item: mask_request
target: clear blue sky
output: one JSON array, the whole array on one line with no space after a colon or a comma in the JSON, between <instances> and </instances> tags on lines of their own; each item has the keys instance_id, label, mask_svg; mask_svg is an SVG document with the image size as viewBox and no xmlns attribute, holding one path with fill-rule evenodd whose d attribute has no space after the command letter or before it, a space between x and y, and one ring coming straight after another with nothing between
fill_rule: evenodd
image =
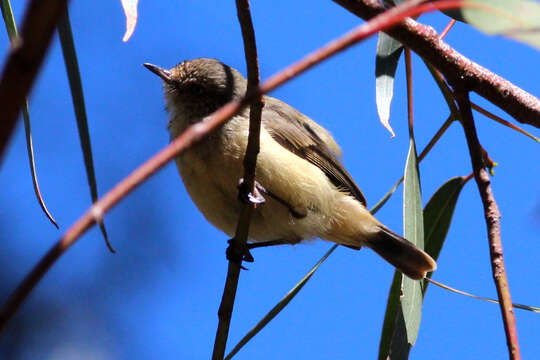
<instances>
[{"instance_id":1,"label":"clear blue sky","mask_svg":"<svg viewBox=\"0 0 540 360\"><path fill-rule=\"evenodd\" d=\"M109 254L96 228L90 231L63 257L43 279L0 340L0 357L23 359L45 358L56 359L201 359L210 358L227 264L224 255L227 237L206 223L189 199L173 164L168 165L106 215L105 221L117 255ZM148 61L169 68L182 60L200 57L215 57L245 73L243 47L233 1L212 3L200 1L140 2L138 27L129 43L121 43L125 21L119 1L72 2L70 12L85 92L99 190L101 195L168 142L161 83L140 64ZM21 121L2 164L0 203L0 303L59 237L89 206L90 199L61 52L57 37L29 101L41 189L49 208L61 225L60 233L47 222L35 200L29 175ZM239 353L236 359L375 359L393 269L371 252L339 248L281 315ZM272 93L330 129L345 152L344 163L373 205L403 173L408 144L403 63L398 70L391 122L397 135L393 140L377 120L374 96L375 39L368 40L316 67ZM492 185L502 213L502 236L513 301L540 306L540 284L537 280L540 224L539 144L479 115L476 119L480 140L498 166ZM410 356L415 359L506 359L507 353L499 307L430 287L426 298L419 338ZM363 22L331 2L281 1L253 2L253 14L263 79L316 48ZM324 255L330 244L317 241L301 246L254 250L255 261L241 276L230 336L231 347ZM434 279L482 296L494 296L483 211L474 181L464 188ZM491 38L458 23L446 40L462 53L535 95L540 94L538 74L539 53L530 47L500 38ZM450 177L470 174L471 167L461 126L455 123L420 167L424 202ZM423 64L414 57L416 137L420 150L448 116L444 102ZM524 358L534 358L539 352L540 315L516 310L518 333ZM377 215L388 227L402 233L402 188ZM448 19L439 14L420 18L441 32ZM8 50L6 34L0 31L3 56ZM23 1L13 4L20 23ZM539 137L539 129L526 128Z\"/></svg>"}]
</instances>

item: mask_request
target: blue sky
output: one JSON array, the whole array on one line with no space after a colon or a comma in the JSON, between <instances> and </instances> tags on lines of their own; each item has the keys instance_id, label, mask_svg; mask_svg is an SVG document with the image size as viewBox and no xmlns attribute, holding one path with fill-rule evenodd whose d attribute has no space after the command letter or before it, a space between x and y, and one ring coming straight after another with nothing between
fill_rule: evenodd
<instances>
[{"instance_id":1,"label":"blue sky","mask_svg":"<svg viewBox=\"0 0 540 360\"><path fill-rule=\"evenodd\" d=\"M94 359L169 358L197 359L210 358L227 264L224 255L227 237L208 224L190 201L172 162L141 186L104 218L117 255L109 254L96 228L88 232L46 275L0 339L0 354L17 359L49 358L56 359L90 358ZM174 1L170 2L140 2L138 27L129 43L122 43L125 21L119 0L96 5L91 2L72 2L70 12L82 76L100 195L104 193L168 142L161 83L140 64L150 62L168 68L183 60L199 57L215 57L245 73L242 41L233 2ZM61 225L60 233L50 225L35 202L29 173L21 121L1 166L0 219L3 228L0 244L0 302L69 226L88 208L90 201L68 85L57 36L29 100L39 178L46 203ZM338 248L284 312L238 354L236 359L265 359L288 358L330 359L375 358L393 269L370 251ZM403 63L398 69L391 122L397 136L393 140L377 119L374 97L375 37L323 63L271 93L327 127L344 150L344 162L372 206L403 173L408 144ZM540 202L538 144L479 115L475 117L481 143L499 164L492 184L502 215L502 234L507 270L514 302L540 306L540 285L533 274L538 272ZM430 287L426 298L419 338L410 355L416 359L507 358L506 344L498 306ZM280 1L252 3L253 16L263 79L362 22L332 2ZM331 245L320 240L300 246L254 250L255 262L242 272L230 333L231 347L305 274ZM482 207L474 181L464 188L433 279L476 294L495 298ZM538 96L538 51L513 41L486 36L459 23L445 39L461 53ZM420 167L424 203L450 177L470 174L471 167L461 125L455 123ZM444 102L422 62L414 56L415 129L419 150L426 144L448 115ZM540 326L538 314L516 310L518 332L523 358L533 358L540 350L537 336ZM393 230L402 233L402 188L376 216ZM449 20L441 15L428 15L419 19L441 31ZM509 120L508 116L473 94L473 100ZM6 33L0 32L3 55L8 51ZM23 8L16 2L15 10L19 24ZM539 137L539 130L528 126L528 130Z\"/></svg>"}]
</instances>

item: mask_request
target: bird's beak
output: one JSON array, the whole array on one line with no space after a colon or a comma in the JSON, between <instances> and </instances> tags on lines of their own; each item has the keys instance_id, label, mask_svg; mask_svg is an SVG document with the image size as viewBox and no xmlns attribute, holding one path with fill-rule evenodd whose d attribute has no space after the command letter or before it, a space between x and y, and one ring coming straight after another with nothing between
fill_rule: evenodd
<instances>
[{"instance_id":1,"label":"bird's beak","mask_svg":"<svg viewBox=\"0 0 540 360\"><path fill-rule=\"evenodd\" d=\"M161 78L167 83L171 83L173 82L170 71L153 64L149 63L144 63L143 66L144 66L149 70L160 77Z\"/></svg>"}]
</instances>

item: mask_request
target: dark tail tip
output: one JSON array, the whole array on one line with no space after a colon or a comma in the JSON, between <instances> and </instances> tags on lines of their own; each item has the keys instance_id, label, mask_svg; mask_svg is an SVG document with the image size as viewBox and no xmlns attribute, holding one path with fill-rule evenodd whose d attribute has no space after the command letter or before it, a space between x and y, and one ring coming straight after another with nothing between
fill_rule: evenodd
<instances>
[{"instance_id":1,"label":"dark tail tip","mask_svg":"<svg viewBox=\"0 0 540 360\"><path fill-rule=\"evenodd\" d=\"M426 253L404 238L384 227L381 227L379 232L371 239L367 240L367 245L378 254L408 277L417 280L424 278L427 272L434 271L437 267L436 263L431 256Z\"/></svg>"}]
</instances>

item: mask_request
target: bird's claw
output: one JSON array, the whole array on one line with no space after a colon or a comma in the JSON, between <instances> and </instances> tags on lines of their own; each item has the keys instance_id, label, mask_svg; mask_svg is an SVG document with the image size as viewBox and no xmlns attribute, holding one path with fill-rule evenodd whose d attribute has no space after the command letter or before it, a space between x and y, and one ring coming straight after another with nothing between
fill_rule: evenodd
<instances>
[{"instance_id":1,"label":"bird's claw","mask_svg":"<svg viewBox=\"0 0 540 360\"><path fill-rule=\"evenodd\" d=\"M234 238L227 241L229 245L226 250L226 256L227 260L234 262L240 265L242 269L246 270L248 269L241 265L242 261L249 262L254 262L254 259L249 250L246 243L240 247L237 246L237 244L233 244Z\"/></svg>"},{"instance_id":2,"label":"bird's claw","mask_svg":"<svg viewBox=\"0 0 540 360\"><path fill-rule=\"evenodd\" d=\"M257 205L262 204L266 202L266 200L262 194L266 194L267 192L265 188L261 184L256 181L254 183L254 188L252 192L251 189L248 189L246 183L243 178L241 178L238 185L239 193L239 199L244 203Z\"/></svg>"}]
</instances>

